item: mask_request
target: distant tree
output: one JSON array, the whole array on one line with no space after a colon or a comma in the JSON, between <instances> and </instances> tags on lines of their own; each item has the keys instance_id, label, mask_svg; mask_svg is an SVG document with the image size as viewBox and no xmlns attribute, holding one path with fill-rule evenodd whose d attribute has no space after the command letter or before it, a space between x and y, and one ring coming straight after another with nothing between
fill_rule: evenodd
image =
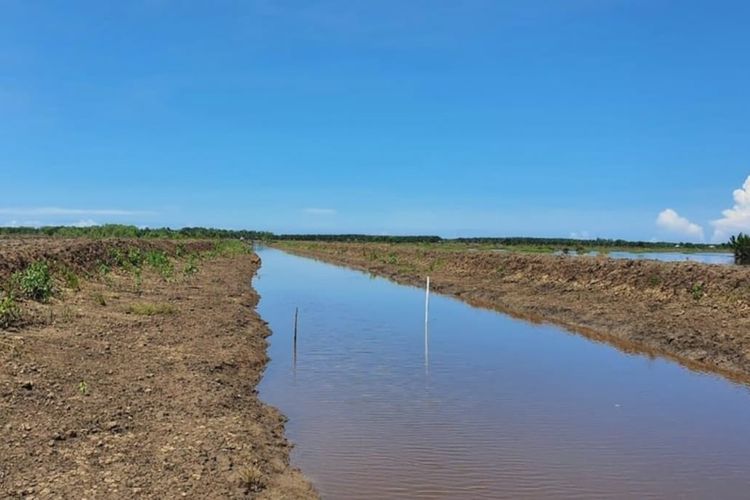
<instances>
[{"instance_id":1,"label":"distant tree","mask_svg":"<svg viewBox=\"0 0 750 500\"><path fill-rule=\"evenodd\" d=\"M730 237L729 246L734 250L735 264L746 265L750 265L750 235L746 235L740 232L739 235Z\"/></svg>"}]
</instances>

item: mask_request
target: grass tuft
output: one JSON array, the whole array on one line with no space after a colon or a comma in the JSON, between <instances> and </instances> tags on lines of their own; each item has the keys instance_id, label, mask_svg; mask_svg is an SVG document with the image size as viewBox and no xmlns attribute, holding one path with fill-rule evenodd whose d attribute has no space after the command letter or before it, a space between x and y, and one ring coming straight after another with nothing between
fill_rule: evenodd
<instances>
[{"instance_id":1,"label":"grass tuft","mask_svg":"<svg viewBox=\"0 0 750 500\"><path fill-rule=\"evenodd\" d=\"M170 304L144 303L137 303L135 304L131 304L128 309L128 313L145 316L164 315L176 314L176 308Z\"/></svg>"},{"instance_id":2,"label":"grass tuft","mask_svg":"<svg viewBox=\"0 0 750 500\"><path fill-rule=\"evenodd\" d=\"M103 307L107 305L106 299L102 293L97 292L92 295L93 298L95 302L99 305Z\"/></svg>"},{"instance_id":3,"label":"grass tuft","mask_svg":"<svg viewBox=\"0 0 750 500\"><path fill-rule=\"evenodd\" d=\"M266 479L265 475L259 467L253 465L242 468L239 472L239 478L241 483L248 491L255 492L263 490L266 486Z\"/></svg>"}]
</instances>

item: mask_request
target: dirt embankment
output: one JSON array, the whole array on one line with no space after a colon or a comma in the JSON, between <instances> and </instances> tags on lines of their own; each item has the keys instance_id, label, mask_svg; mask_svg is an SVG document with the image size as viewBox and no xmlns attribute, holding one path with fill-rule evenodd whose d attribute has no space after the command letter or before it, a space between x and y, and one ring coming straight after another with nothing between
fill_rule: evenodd
<instances>
[{"instance_id":1,"label":"dirt embankment","mask_svg":"<svg viewBox=\"0 0 750 500\"><path fill-rule=\"evenodd\" d=\"M601 257L575 257L464 250L451 251L407 245L336 243L280 242L274 246L294 253L367 271L402 283L423 286L425 276L430 275L434 291L458 297L474 305L496 309L524 319L556 323L595 339L609 342L627 351L665 355L696 369L713 371L738 380L750 381L750 267L708 265L695 263L618 260Z\"/></svg>"},{"instance_id":2,"label":"dirt embankment","mask_svg":"<svg viewBox=\"0 0 750 500\"><path fill-rule=\"evenodd\" d=\"M140 273L113 266L105 275L95 270L118 253L111 249L154 249L176 255L211 250L213 242L192 242L180 246L170 241L0 241L0 274L6 276L40 258L48 259L51 268L93 272L91 279L81 279L75 291L56 277L55 294L46 304L23 300L24 323L0 334L0 498L225 498L229 497L308 498L316 496L306 479L288 465L290 446L284 437L284 417L258 400L256 389L266 362L266 338L270 331L254 310L258 298L249 284L260 263L255 254L204 252L201 257L170 259L174 269L167 275L144 264Z\"/></svg>"}]
</instances>

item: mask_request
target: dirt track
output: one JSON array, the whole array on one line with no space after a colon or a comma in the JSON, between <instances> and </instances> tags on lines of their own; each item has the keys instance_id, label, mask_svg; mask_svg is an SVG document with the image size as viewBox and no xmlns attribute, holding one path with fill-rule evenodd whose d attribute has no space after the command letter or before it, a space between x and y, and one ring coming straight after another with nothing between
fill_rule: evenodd
<instances>
[{"instance_id":1,"label":"dirt track","mask_svg":"<svg viewBox=\"0 0 750 500\"><path fill-rule=\"evenodd\" d=\"M556 323L595 339L613 344L624 350L671 357L695 369L713 371L743 382L750 382L750 267L708 265L686 262L665 262L618 260L601 257L576 257L476 251L445 251L433 246L339 243L279 242L274 245L288 251L384 276L401 283L423 286L425 276L430 275L434 291L458 297L474 305L499 310L531 321Z\"/></svg>"},{"instance_id":2,"label":"dirt track","mask_svg":"<svg viewBox=\"0 0 750 500\"><path fill-rule=\"evenodd\" d=\"M250 287L250 279L260 265L257 256L246 254L201 259L196 274L180 275L181 262L176 260L175 277L168 281L154 272L144 271L142 285L136 290L132 274L115 270L104 279L83 280L79 291L66 289L58 283L58 292L49 304L22 303L28 312L26 325L0 334L0 497L101 498L225 498L229 497L308 498L316 496L307 480L288 465L289 445L284 437L284 417L258 400L255 388L267 361L265 338L270 332L254 310L258 297ZM0 240L0 277L41 256L82 272L110 254L108 245L128 245L132 242L11 242ZM138 245L175 251L173 242L134 242ZM195 242L187 250L203 250L212 243Z\"/></svg>"}]
</instances>

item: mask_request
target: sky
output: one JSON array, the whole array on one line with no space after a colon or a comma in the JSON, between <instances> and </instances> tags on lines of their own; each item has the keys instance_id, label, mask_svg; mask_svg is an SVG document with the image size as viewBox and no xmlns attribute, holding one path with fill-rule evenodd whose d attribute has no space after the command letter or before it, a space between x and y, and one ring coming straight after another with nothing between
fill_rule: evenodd
<instances>
[{"instance_id":1,"label":"sky","mask_svg":"<svg viewBox=\"0 0 750 500\"><path fill-rule=\"evenodd\" d=\"M0 225L128 223L143 226L206 226L306 233L436 234L444 236L536 236L720 242L740 230L750 232L750 99L750 2L717 0L454 0L206 1L134 0L126 2L0 0Z\"/></svg>"}]
</instances>

